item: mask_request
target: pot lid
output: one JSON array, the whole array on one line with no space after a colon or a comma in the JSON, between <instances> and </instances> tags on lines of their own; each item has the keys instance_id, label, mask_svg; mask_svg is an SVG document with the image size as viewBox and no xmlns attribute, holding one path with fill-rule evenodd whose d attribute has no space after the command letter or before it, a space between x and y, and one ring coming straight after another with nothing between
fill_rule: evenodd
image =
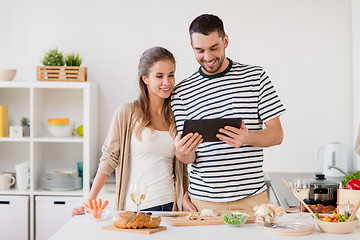
<instances>
[{"instance_id":1,"label":"pot lid","mask_svg":"<svg viewBox=\"0 0 360 240\"><path fill-rule=\"evenodd\" d=\"M321 173L322 174L315 174L315 179L310 181L309 182L310 185L322 185L333 186L335 186L333 185L338 186L339 183L334 181L328 180L325 178L325 174Z\"/></svg>"}]
</instances>

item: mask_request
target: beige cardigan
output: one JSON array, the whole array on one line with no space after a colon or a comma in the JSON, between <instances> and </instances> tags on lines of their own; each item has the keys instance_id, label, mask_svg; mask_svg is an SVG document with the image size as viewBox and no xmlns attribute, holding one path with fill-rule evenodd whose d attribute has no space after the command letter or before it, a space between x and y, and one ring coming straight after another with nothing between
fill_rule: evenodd
<instances>
[{"instance_id":1,"label":"beige cardigan","mask_svg":"<svg viewBox=\"0 0 360 240\"><path fill-rule=\"evenodd\" d=\"M125 210L125 202L129 178L130 142L133 129L131 124L134 119L133 112L134 114L134 107L133 103L129 103L118 108L113 117L107 135L106 139L102 147L102 154L97 172L105 174L109 176L114 169L116 169L116 191L115 210ZM182 211L182 202L184 193L184 189L187 189L187 166L174 157L173 170L174 170L175 196L173 211Z\"/></svg>"}]
</instances>

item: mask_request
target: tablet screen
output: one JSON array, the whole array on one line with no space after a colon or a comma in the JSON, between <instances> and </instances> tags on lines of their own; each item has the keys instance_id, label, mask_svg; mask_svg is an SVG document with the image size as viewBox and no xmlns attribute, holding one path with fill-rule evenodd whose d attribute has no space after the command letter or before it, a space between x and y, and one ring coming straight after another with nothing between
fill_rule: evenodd
<instances>
[{"instance_id":1,"label":"tablet screen","mask_svg":"<svg viewBox=\"0 0 360 240\"><path fill-rule=\"evenodd\" d=\"M197 132L202 135L203 139L203 142L211 142L222 141L216 137L216 134L218 134L220 128L224 128L226 126L231 126L239 128L241 127L242 119L240 118L225 118L223 119L214 119L192 120L185 120L184 125L183 132L182 136L186 136L187 134L191 132L193 133Z\"/></svg>"}]
</instances>

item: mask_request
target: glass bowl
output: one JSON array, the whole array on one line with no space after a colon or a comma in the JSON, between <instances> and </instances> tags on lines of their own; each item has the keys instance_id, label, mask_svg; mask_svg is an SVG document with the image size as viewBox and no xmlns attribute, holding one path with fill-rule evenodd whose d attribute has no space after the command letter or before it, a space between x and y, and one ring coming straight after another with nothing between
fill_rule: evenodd
<instances>
[{"instance_id":1,"label":"glass bowl","mask_svg":"<svg viewBox=\"0 0 360 240\"><path fill-rule=\"evenodd\" d=\"M108 208L103 209L105 210L94 210L84 209L86 215L88 219L96 221L101 221L109 218L110 216L110 209Z\"/></svg>"},{"instance_id":2,"label":"glass bowl","mask_svg":"<svg viewBox=\"0 0 360 240\"><path fill-rule=\"evenodd\" d=\"M239 227L243 225L247 221L248 215L249 214L238 212L233 212L222 216L223 220L225 224L231 227Z\"/></svg>"}]
</instances>

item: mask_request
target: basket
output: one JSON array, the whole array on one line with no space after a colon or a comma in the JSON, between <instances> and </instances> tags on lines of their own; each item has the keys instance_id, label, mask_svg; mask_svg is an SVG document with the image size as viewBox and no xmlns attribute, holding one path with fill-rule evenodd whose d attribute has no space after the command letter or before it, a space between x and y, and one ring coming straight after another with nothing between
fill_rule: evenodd
<instances>
[{"instance_id":1,"label":"basket","mask_svg":"<svg viewBox=\"0 0 360 240\"><path fill-rule=\"evenodd\" d=\"M86 67L64 66L38 66L37 69L37 80L40 81L87 81L87 69Z\"/></svg>"}]
</instances>

